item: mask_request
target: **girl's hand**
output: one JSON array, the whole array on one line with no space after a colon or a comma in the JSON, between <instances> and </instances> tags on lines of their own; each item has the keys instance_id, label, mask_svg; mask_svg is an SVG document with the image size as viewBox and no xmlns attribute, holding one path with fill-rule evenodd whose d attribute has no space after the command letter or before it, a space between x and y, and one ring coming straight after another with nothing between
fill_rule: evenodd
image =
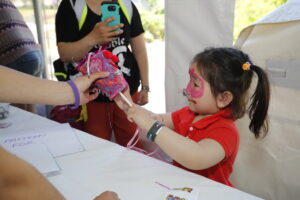
<instances>
[{"instance_id":1,"label":"girl's hand","mask_svg":"<svg viewBox=\"0 0 300 200\"><path fill-rule=\"evenodd\" d=\"M117 36L123 33L123 30L115 30L121 28L124 26L122 23L111 27L108 26L108 23L114 20L114 17L109 17L111 18L107 18L105 21L96 23L93 29L90 33L90 36L94 44L94 45L99 44L105 44L117 39Z\"/></svg>"},{"instance_id":2,"label":"girl's hand","mask_svg":"<svg viewBox=\"0 0 300 200\"><path fill-rule=\"evenodd\" d=\"M134 122L142 129L147 132L155 121L155 119L153 119L154 114L151 112L147 110L136 104L132 104L134 105L128 109L127 113L127 117L129 121Z\"/></svg>"},{"instance_id":3,"label":"girl's hand","mask_svg":"<svg viewBox=\"0 0 300 200\"><path fill-rule=\"evenodd\" d=\"M99 93L97 88L93 87L93 82L100 78L104 78L108 76L110 74L107 72L98 72L88 76L88 75L77 77L74 81L78 89L80 96L80 104L84 104L89 102L89 101L93 100L98 97ZM75 100L74 101L75 103Z\"/></svg>"},{"instance_id":4,"label":"girl's hand","mask_svg":"<svg viewBox=\"0 0 300 200\"><path fill-rule=\"evenodd\" d=\"M130 106L128 104L121 96L120 94L118 95L114 98L114 100L120 109L124 111L126 113ZM127 90L122 92L123 94L131 104L131 105L133 104L132 97L131 99L129 88Z\"/></svg>"}]
</instances>

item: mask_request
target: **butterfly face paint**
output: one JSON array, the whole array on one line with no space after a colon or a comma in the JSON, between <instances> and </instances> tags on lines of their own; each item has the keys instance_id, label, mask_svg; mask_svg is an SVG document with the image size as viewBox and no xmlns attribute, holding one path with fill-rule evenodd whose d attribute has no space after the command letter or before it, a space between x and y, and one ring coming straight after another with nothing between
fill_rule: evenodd
<instances>
[{"instance_id":1,"label":"butterfly face paint","mask_svg":"<svg viewBox=\"0 0 300 200\"><path fill-rule=\"evenodd\" d=\"M194 68L191 68L189 71L190 76L190 80L188 84L186 89L185 90L186 94L191 96L193 98L201 98L203 96L204 92L204 80L197 75Z\"/></svg>"}]
</instances>

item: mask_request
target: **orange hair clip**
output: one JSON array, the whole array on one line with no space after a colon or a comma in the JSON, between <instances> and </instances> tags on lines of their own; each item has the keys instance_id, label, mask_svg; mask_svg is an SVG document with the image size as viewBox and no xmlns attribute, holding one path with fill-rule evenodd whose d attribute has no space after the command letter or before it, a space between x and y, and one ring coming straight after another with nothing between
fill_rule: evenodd
<instances>
[{"instance_id":1,"label":"orange hair clip","mask_svg":"<svg viewBox=\"0 0 300 200\"><path fill-rule=\"evenodd\" d=\"M247 62L243 64L242 67L243 70L246 71L250 70L250 68L251 64L248 62Z\"/></svg>"}]
</instances>

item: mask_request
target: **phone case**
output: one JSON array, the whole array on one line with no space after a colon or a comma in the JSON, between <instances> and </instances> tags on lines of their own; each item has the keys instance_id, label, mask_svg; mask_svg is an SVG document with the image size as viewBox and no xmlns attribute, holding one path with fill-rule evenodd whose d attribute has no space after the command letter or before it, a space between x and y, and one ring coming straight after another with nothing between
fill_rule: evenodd
<instances>
[{"instance_id":1,"label":"phone case","mask_svg":"<svg viewBox=\"0 0 300 200\"><path fill-rule=\"evenodd\" d=\"M120 24L120 12L119 14L120 7L118 3L116 2L103 2L101 5L101 10L102 14L101 21L103 21L108 18L114 16L115 18L115 20L108 23L108 26L112 26Z\"/></svg>"}]
</instances>

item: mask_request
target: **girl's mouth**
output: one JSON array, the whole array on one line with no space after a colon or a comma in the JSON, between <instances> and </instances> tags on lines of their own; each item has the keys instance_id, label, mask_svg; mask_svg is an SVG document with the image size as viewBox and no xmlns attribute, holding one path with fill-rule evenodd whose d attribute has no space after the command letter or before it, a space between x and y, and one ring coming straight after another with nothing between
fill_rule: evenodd
<instances>
[{"instance_id":1,"label":"girl's mouth","mask_svg":"<svg viewBox=\"0 0 300 200\"><path fill-rule=\"evenodd\" d=\"M190 99L188 99L188 101L194 104L196 104L198 103L194 100Z\"/></svg>"}]
</instances>

